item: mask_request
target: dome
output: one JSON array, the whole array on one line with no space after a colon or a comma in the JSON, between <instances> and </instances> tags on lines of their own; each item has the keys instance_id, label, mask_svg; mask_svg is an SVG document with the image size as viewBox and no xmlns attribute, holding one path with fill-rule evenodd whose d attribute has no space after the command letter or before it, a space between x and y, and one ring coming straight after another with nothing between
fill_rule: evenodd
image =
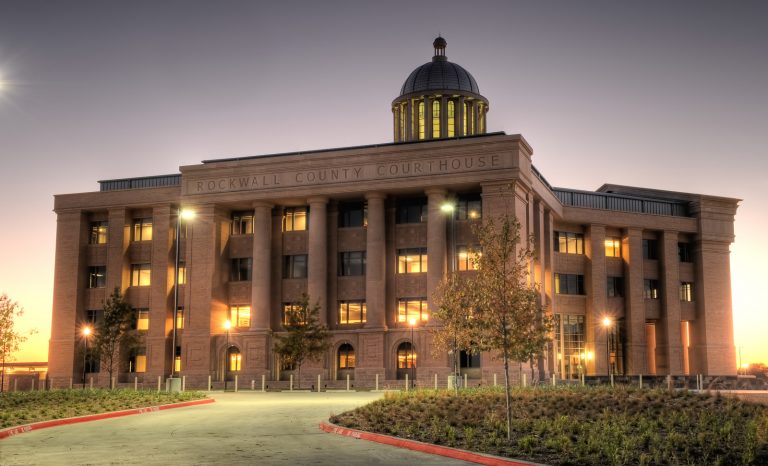
<instances>
[{"instance_id":1,"label":"dome","mask_svg":"<svg viewBox=\"0 0 768 466\"><path fill-rule=\"evenodd\" d=\"M455 90L475 93L480 94L479 88L473 76L460 65L446 61L433 59L433 61L420 66L410 73L402 87L400 95L431 90Z\"/></svg>"}]
</instances>

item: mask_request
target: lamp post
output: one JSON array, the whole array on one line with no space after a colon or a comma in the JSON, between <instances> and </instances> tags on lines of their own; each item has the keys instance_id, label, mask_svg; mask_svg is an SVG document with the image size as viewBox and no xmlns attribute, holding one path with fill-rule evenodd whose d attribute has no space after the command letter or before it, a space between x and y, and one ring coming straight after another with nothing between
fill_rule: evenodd
<instances>
[{"instance_id":1,"label":"lamp post","mask_svg":"<svg viewBox=\"0 0 768 466\"><path fill-rule=\"evenodd\" d=\"M224 328L226 329L226 346L225 350L224 373L224 391L227 392L227 378L229 366L228 367L229 361L230 334L231 324L230 320L226 320L224 324Z\"/></svg>"},{"instance_id":2,"label":"lamp post","mask_svg":"<svg viewBox=\"0 0 768 466\"><path fill-rule=\"evenodd\" d=\"M172 357L170 374L169 378L173 379L175 375L176 357L177 337L178 323L177 325L178 313L179 291L180 252L180 247L181 229L183 224L183 220L191 220L195 215L194 211L179 208L177 210L177 222L175 236L175 254L174 277L174 291L173 308L172 331L172 349L171 353ZM185 273L185 282L186 280L186 271Z\"/></svg>"},{"instance_id":3,"label":"lamp post","mask_svg":"<svg viewBox=\"0 0 768 466\"><path fill-rule=\"evenodd\" d=\"M611 343L610 345L611 335L610 330L613 323L612 318L605 316L602 321L602 324L606 332L606 353L608 369L608 375L610 376L612 373L612 367L610 354L611 352Z\"/></svg>"},{"instance_id":4,"label":"lamp post","mask_svg":"<svg viewBox=\"0 0 768 466\"><path fill-rule=\"evenodd\" d=\"M86 377L87 352L88 350L88 338L91 333L91 328L87 326L83 328L82 332L84 339L85 346L84 349L83 368L82 387L83 391L85 389Z\"/></svg>"},{"instance_id":5,"label":"lamp post","mask_svg":"<svg viewBox=\"0 0 768 466\"><path fill-rule=\"evenodd\" d=\"M411 383L414 388L415 386L415 376L414 353L415 348L414 339L414 330L416 323L416 319L412 316L409 320L409 324L411 328L411 355L410 353L411 359L410 363L412 375L411 373L412 379Z\"/></svg>"}]
</instances>

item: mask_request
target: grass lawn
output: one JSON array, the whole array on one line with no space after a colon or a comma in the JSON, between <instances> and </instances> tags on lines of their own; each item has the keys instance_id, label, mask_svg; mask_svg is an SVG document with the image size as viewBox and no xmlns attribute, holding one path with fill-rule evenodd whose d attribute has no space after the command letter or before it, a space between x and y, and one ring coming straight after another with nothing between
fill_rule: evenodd
<instances>
[{"instance_id":1,"label":"grass lawn","mask_svg":"<svg viewBox=\"0 0 768 466\"><path fill-rule=\"evenodd\" d=\"M93 390L62 390L19 392L5 392L0 395L0 429L41 421L114 411L135 408L146 407L183 401L205 398L204 394L200 392L169 393L152 391L110 390L95 389Z\"/></svg>"},{"instance_id":2,"label":"grass lawn","mask_svg":"<svg viewBox=\"0 0 768 466\"><path fill-rule=\"evenodd\" d=\"M768 465L768 407L725 397L647 389L574 387L570 388L543 387L535 389L514 389L512 395L512 441L507 443L504 395L502 388L466 389L457 396L450 391L423 391L389 394L384 399L330 418L331 422L348 427L464 449L555 465Z\"/></svg>"}]
</instances>

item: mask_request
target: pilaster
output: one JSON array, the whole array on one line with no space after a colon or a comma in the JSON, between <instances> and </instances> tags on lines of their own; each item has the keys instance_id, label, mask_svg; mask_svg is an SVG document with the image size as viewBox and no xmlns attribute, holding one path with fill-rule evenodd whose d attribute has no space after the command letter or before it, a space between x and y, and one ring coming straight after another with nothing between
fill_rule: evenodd
<instances>
[{"instance_id":1,"label":"pilaster","mask_svg":"<svg viewBox=\"0 0 768 466\"><path fill-rule=\"evenodd\" d=\"M271 291L271 255L272 233L272 205L264 203L254 203L253 237L253 250L251 292L251 330L260 331L270 331Z\"/></svg>"},{"instance_id":2,"label":"pilaster","mask_svg":"<svg viewBox=\"0 0 768 466\"><path fill-rule=\"evenodd\" d=\"M428 257L427 280L427 294L428 306L430 314L428 325L436 325L437 323L433 317L434 312L437 308L433 295L439 284L446 275L446 268L447 264L446 259L446 214L441 210L441 206L445 201L445 190L436 188L425 191L428 197L427 250Z\"/></svg>"},{"instance_id":3,"label":"pilaster","mask_svg":"<svg viewBox=\"0 0 768 466\"><path fill-rule=\"evenodd\" d=\"M386 264L385 259L386 255L385 216L385 196L380 193L370 193L366 195L368 210L368 220L366 234L366 274L365 278L367 317L366 328L377 329L386 329Z\"/></svg>"},{"instance_id":4,"label":"pilaster","mask_svg":"<svg viewBox=\"0 0 768 466\"><path fill-rule=\"evenodd\" d=\"M320 324L328 324L327 283L327 276L328 272L327 263L327 207L328 199L323 197L308 198L309 209L308 260L308 292L310 305L319 304L320 310Z\"/></svg>"},{"instance_id":5,"label":"pilaster","mask_svg":"<svg viewBox=\"0 0 768 466\"><path fill-rule=\"evenodd\" d=\"M624 231L621 250L624 264L625 296L625 316L627 333L626 334L625 351L627 366L626 372L631 375L649 373L650 369L655 374L655 368L649 368L646 361L646 354L647 348L645 324L646 318L644 288L642 244L642 228L629 228Z\"/></svg>"}]
</instances>

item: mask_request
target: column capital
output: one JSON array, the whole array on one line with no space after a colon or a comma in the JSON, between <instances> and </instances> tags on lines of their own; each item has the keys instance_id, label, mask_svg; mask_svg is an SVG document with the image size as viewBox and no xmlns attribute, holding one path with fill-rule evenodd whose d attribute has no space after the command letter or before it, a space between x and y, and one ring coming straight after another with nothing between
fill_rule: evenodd
<instances>
[{"instance_id":1,"label":"column capital","mask_svg":"<svg viewBox=\"0 0 768 466\"><path fill-rule=\"evenodd\" d=\"M261 207L271 209L274 207L274 204L264 201L255 201L251 203L252 208L257 208Z\"/></svg>"},{"instance_id":2,"label":"column capital","mask_svg":"<svg viewBox=\"0 0 768 466\"><path fill-rule=\"evenodd\" d=\"M378 199L382 200L386 199L387 195L385 193L377 192L370 192L365 194L365 199L367 200L371 200Z\"/></svg>"},{"instance_id":3,"label":"column capital","mask_svg":"<svg viewBox=\"0 0 768 466\"><path fill-rule=\"evenodd\" d=\"M307 198L307 202L310 206L313 204L326 204L329 202L329 198L325 196L315 196Z\"/></svg>"},{"instance_id":4,"label":"column capital","mask_svg":"<svg viewBox=\"0 0 768 466\"><path fill-rule=\"evenodd\" d=\"M435 187L432 187L428 188L424 191L427 196L444 196L448 193L447 192L444 188Z\"/></svg>"}]
</instances>

